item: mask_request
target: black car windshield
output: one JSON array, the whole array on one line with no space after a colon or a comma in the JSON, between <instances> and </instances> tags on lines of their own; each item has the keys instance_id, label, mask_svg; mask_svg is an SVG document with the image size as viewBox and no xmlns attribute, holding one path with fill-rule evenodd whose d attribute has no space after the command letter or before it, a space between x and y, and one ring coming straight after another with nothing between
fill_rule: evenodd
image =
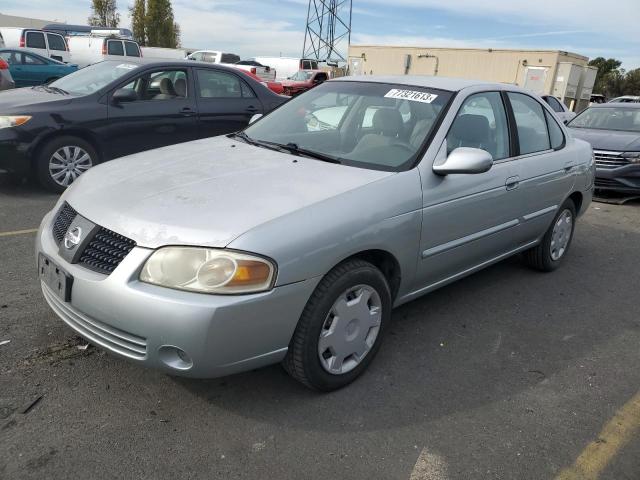
<instances>
[{"instance_id":1,"label":"black car windshield","mask_svg":"<svg viewBox=\"0 0 640 480\"><path fill-rule=\"evenodd\" d=\"M88 66L84 68L59 79L49 85L49 86L60 89L72 95L89 95L101 89L113 81L129 73L140 66L138 64L113 61L105 61Z\"/></svg>"},{"instance_id":2,"label":"black car windshield","mask_svg":"<svg viewBox=\"0 0 640 480\"><path fill-rule=\"evenodd\" d=\"M640 132L640 108L629 108L612 106L606 107L588 108L571 121L568 126L575 128L585 128L624 131Z\"/></svg>"},{"instance_id":3,"label":"black car windshield","mask_svg":"<svg viewBox=\"0 0 640 480\"><path fill-rule=\"evenodd\" d=\"M345 81L330 81L294 98L244 131L250 140L284 146L293 152L300 151L318 154L318 158L330 159L343 164L381 170L400 171L411 167L424 144L431 135L453 92L413 86L367 82Z\"/></svg>"}]
</instances>

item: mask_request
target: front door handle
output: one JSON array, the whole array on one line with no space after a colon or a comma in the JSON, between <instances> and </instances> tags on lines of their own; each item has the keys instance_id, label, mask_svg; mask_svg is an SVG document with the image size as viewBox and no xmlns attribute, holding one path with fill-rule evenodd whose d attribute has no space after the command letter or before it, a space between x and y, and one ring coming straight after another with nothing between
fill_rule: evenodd
<instances>
[{"instance_id":1,"label":"front door handle","mask_svg":"<svg viewBox=\"0 0 640 480\"><path fill-rule=\"evenodd\" d=\"M519 184L519 176L513 176L508 178L507 179L505 183L506 189L507 190L514 190L518 188Z\"/></svg>"},{"instance_id":2,"label":"front door handle","mask_svg":"<svg viewBox=\"0 0 640 480\"><path fill-rule=\"evenodd\" d=\"M572 162L567 162L564 167L564 171L568 173L569 172L575 167L575 164Z\"/></svg>"}]
</instances>

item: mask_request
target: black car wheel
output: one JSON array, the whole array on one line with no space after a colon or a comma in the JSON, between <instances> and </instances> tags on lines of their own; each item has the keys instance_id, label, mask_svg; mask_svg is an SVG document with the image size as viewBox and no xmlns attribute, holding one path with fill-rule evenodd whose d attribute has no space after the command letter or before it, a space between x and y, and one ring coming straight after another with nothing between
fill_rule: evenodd
<instances>
[{"instance_id":1,"label":"black car wheel","mask_svg":"<svg viewBox=\"0 0 640 480\"><path fill-rule=\"evenodd\" d=\"M93 146L81 138L70 136L61 136L53 139L45 144L39 151L36 168L37 177L42 186L49 190L61 193L68 187L83 173L98 163L98 156Z\"/></svg>"}]
</instances>

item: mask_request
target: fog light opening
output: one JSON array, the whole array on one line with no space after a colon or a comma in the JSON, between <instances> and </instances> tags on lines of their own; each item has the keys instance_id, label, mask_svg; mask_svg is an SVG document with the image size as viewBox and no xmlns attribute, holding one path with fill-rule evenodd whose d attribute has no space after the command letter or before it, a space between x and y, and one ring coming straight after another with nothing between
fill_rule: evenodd
<instances>
[{"instance_id":1,"label":"fog light opening","mask_svg":"<svg viewBox=\"0 0 640 480\"><path fill-rule=\"evenodd\" d=\"M193 366L193 362L188 353L178 347L165 345L159 348L158 351L160 360L166 365L172 369L181 370L188 370Z\"/></svg>"}]
</instances>

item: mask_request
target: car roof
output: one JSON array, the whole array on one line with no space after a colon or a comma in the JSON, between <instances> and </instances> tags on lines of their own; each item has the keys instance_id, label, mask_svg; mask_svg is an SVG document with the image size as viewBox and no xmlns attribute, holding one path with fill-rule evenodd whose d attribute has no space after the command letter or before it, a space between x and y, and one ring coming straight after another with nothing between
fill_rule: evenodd
<instances>
[{"instance_id":1,"label":"car roof","mask_svg":"<svg viewBox=\"0 0 640 480\"><path fill-rule=\"evenodd\" d=\"M386 83L409 86L413 86L452 91L459 91L471 87L476 87L480 86L496 90L511 89L518 91L522 89L512 84L499 83L449 77L408 75L359 75L355 76L340 77L331 81L354 81L378 83Z\"/></svg>"},{"instance_id":2,"label":"car roof","mask_svg":"<svg viewBox=\"0 0 640 480\"><path fill-rule=\"evenodd\" d=\"M590 106L589 108L612 108L633 109L640 109L640 103L626 102L606 102L608 103L595 104Z\"/></svg>"}]
</instances>

